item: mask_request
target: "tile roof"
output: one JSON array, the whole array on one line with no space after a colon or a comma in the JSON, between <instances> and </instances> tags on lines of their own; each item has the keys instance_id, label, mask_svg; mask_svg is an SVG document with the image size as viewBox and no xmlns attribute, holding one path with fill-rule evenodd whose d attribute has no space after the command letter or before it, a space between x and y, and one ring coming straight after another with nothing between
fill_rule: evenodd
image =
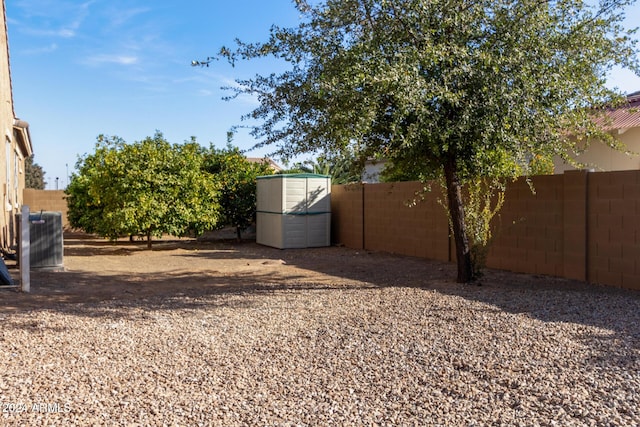
<instances>
[{"instance_id":1,"label":"tile roof","mask_svg":"<svg viewBox=\"0 0 640 427\"><path fill-rule=\"evenodd\" d=\"M249 157L245 158L250 162L255 163L267 163L273 170L277 172L283 170L275 161L270 158L266 157L261 158L255 157Z\"/></svg>"},{"instance_id":2,"label":"tile roof","mask_svg":"<svg viewBox=\"0 0 640 427\"><path fill-rule=\"evenodd\" d=\"M612 130L615 129L624 130L637 127L640 127L640 91L627 95L627 103L619 107L610 109L607 112L607 117L605 127Z\"/></svg>"}]
</instances>

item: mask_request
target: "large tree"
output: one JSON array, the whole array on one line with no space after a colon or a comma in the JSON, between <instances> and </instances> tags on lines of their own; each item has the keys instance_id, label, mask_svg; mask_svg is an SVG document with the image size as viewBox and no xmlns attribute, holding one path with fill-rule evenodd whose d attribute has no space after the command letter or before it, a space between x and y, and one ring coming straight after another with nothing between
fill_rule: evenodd
<instances>
[{"instance_id":1,"label":"large tree","mask_svg":"<svg viewBox=\"0 0 640 427\"><path fill-rule=\"evenodd\" d=\"M25 188L44 190L45 188L45 173L42 167L38 164L34 162L34 155L25 158Z\"/></svg>"},{"instance_id":2,"label":"large tree","mask_svg":"<svg viewBox=\"0 0 640 427\"><path fill-rule=\"evenodd\" d=\"M297 28L273 27L267 42L245 43L239 40L234 48L222 48L220 54L232 62L271 55L289 62L292 67L285 72L238 81L237 92L257 95L261 105L246 116L257 121L252 131L260 145L277 145L279 154L290 155L311 151L336 152L353 145L362 156L376 155L399 161L408 159L427 174L443 174L458 263L458 282L468 282L472 275L461 188L463 182L482 176L513 176L525 173L531 156L566 156L567 149L581 147L584 141L596 136L615 146L616 142L593 122L596 107L618 102L622 97L604 85L609 71L616 65L639 71L638 60L632 35L623 28L624 8L634 0L603 0L598 4L580 0L329 0L314 2L299 0L294 1L303 19Z\"/></svg>"},{"instance_id":3,"label":"large tree","mask_svg":"<svg viewBox=\"0 0 640 427\"><path fill-rule=\"evenodd\" d=\"M203 148L194 141L182 144L170 144L159 131L153 136L129 145L120 138L99 136L94 153L80 159L77 166L78 173L74 174L66 191L69 210L68 216L71 225L87 232L114 239L120 236L133 235L145 235L150 249L153 237L165 234L180 236L192 233L199 234L216 226L219 220L217 186L212 176L204 170Z\"/></svg>"}]
</instances>

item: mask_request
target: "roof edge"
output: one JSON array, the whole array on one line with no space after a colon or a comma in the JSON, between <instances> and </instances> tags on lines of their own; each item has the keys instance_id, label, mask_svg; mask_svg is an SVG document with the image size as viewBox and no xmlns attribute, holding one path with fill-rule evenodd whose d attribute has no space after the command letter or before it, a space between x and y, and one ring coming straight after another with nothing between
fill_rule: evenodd
<instances>
[{"instance_id":1,"label":"roof edge","mask_svg":"<svg viewBox=\"0 0 640 427\"><path fill-rule=\"evenodd\" d=\"M25 157L29 157L33 154L33 150L29 128L29 123L23 120L16 118L15 117L13 125L13 129L18 141L17 141Z\"/></svg>"}]
</instances>

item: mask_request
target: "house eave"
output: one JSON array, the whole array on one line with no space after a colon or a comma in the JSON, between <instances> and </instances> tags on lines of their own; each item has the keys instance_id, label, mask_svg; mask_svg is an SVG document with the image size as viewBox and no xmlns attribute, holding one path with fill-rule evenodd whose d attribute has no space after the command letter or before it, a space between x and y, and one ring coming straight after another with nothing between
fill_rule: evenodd
<instances>
[{"instance_id":1,"label":"house eave","mask_svg":"<svg viewBox=\"0 0 640 427\"><path fill-rule=\"evenodd\" d=\"M13 126L14 133L16 137L16 141L24 157L30 157L33 153L33 149L30 135L29 126L28 122L15 118Z\"/></svg>"}]
</instances>

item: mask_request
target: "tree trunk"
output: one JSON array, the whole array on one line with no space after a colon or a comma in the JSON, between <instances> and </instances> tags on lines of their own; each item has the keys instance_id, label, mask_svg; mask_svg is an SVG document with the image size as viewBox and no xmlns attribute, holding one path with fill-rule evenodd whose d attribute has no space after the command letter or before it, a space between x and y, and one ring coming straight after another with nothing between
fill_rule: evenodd
<instances>
[{"instance_id":1,"label":"tree trunk","mask_svg":"<svg viewBox=\"0 0 640 427\"><path fill-rule=\"evenodd\" d=\"M470 248L467 235L460 181L457 172L457 162L453 155L444 163L444 169L447 191L448 205L456 251L457 267L457 282L462 283L469 283L472 279L472 272Z\"/></svg>"},{"instance_id":2,"label":"tree trunk","mask_svg":"<svg viewBox=\"0 0 640 427\"><path fill-rule=\"evenodd\" d=\"M147 247L148 249L152 249L152 235L150 231L147 231Z\"/></svg>"},{"instance_id":3,"label":"tree trunk","mask_svg":"<svg viewBox=\"0 0 640 427\"><path fill-rule=\"evenodd\" d=\"M241 233L241 228L240 226L236 226L237 240L239 242L243 241L242 240Z\"/></svg>"}]
</instances>

